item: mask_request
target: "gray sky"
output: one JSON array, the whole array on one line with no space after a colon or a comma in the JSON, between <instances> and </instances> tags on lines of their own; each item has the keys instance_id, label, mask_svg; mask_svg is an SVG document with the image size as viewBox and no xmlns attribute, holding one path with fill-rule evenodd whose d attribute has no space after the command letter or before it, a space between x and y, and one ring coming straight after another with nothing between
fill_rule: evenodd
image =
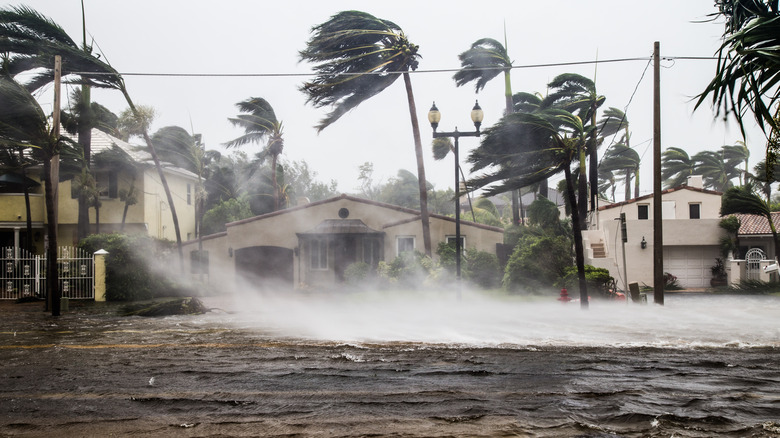
<instances>
[{"instance_id":1,"label":"gray sky","mask_svg":"<svg viewBox=\"0 0 780 438\"><path fill-rule=\"evenodd\" d=\"M153 106L159 114L152 130L175 124L202 134L207 147L223 150L221 144L242 134L226 120L237 113L234 104L254 95L269 100L285 128L285 157L289 160L306 160L322 181L337 180L342 193L356 190L359 164L373 162L376 181L385 181L402 168L415 172L416 166L408 108L402 79L318 134L313 127L328 110L305 105L305 96L297 90L312 67L298 62L298 51L304 48L310 29L341 10L358 9L397 23L421 52L419 71L412 79L425 152L427 178L438 190L453 186L452 157L436 162L430 153L431 131L426 114L434 99L442 114L440 130L473 130L468 114L477 98L485 113L484 128L498 121L504 106L503 81L498 76L477 96L472 85L456 88L451 72L425 71L460 68L457 56L479 38L489 37L504 42L504 24L508 50L517 68L512 71L512 90L546 94L546 84L559 73L577 73L595 79L599 93L606 96L606 104L626 111L632 133L631 143L643 158L640 191L648 194L652 188L652 66L647 67L654 41L660 41L662 57L706 57L715 55L723 29L720 23L704 22L714 9L712 0L667 0L645 1L608 0L482 1L478 3L453 0L375 2L339 0L274 3L244 0L209 2L186 0L85 0L87 31L107 60L121 73L217 73L292 74L296 77L186 77L126 76L126 83L135 103ZM693 113L692 97L701 92L713 75L716 61L676 60L662 61L662 147L684 147L691 155L702 150L714 150L742 139L735 123L716 120L708 105ZM81 41L80 0L28 0L21 3L34 8L63 26L74 40ZM765 138L753 124L747 137L752 166L763 158ZM96 91L92 98L119 114L126 106L120 92ZM473 137L460 140L462 160L479 142ZM528 66L598 60L601 64L541 67ZM44 94L42 104L50 109L51 99ZM625 58L644 58L627 62L605 62ZM253 154L260 146L244 149Z\"/></svg>"}]
</instances>

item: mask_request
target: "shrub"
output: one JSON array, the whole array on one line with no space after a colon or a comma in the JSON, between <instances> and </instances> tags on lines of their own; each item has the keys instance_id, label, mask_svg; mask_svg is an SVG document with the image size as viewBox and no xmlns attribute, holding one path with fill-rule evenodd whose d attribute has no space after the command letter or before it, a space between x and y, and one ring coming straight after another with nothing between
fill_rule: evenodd
<instances>
[{"instance_id":1,"label":"shrub","mask_svg":"<svg viewBox=\"0 0 780 438\"><path fill-rule=\"evenodd\" d=\"M380 262L377 269L377 273L380 279L387 284L393 284L406 288L415 289L437 278L440 270L437 265L431 258L416 251L403 253L389 263L384 262Z\"/></svg>"},{"instance_id":2,"label":"shrub","mask_svg":"<svg viewBox=\"0 0 780 438\"><path fill-rule=\"evenodd\" d=\"M591 265L584 265L587 289L589 294L593 294L605 298L609 298L613 297L613 292L609 291L614 288L614 279L610 274L608 269L598 268ZM578 274L576 266L567 267L566 275L557 283L557 287L563 287L578 292L579 288Z\"/></svg>"},{"instance_id":3,"label":"shrub","mask_svg":"<svg viewBox=\"0 0 780 438\"><path fill-rule=\"evenodd\" d=\"M350 285L357 285L364 282L369 279L372 275L372 270L370 265L364 262L356 262L348 265L344 272L344 278L346 283Z\"/></svg>"},{"instance_id":4,"label":"shrub","mask_svg":"<svg viewBox=\"0 0 780 438\"><path fill-rule=\"evenodd\" d=\"M573 265L571 242L566 236L546 234L539 235L529 232L522 236L510 257L504 272L503 283L506 288L511 291L517 291L522 290L530 292L539 292L546 289L552 291L557 281L566 274L566 269Z\"/></svg>"},{"instance_id":5,"label":"shrub","mask_svg":"<svg viewBox=\"0 0 780 438\"><path fill-rule=\"evenodd\" d=\"M171 265L171 260L175 258L173 249L175 245L171 242L155 239L141 235L127 235L116 233L91 235L81 241L79 247L93 253L101 248L109 252L106 258L106 299L110 301L128 301L148 299L162 296L181 295L181 293L167 277L161 273L153 271L150 267Z\"/></svg>"},{"instance_id":6,"label":"shrub","mask_svg":"<svg viewBox=\"0 0 780 438\"><path fill-rule=\"evenodd\" d=\"M483 288L488 289L496 287L500 284L501 276L501 272L498 258L493 254L471 248L467 251L465 259L466 263L463 271L464 277L473 283Z\"/></svg>"}]
</instances>

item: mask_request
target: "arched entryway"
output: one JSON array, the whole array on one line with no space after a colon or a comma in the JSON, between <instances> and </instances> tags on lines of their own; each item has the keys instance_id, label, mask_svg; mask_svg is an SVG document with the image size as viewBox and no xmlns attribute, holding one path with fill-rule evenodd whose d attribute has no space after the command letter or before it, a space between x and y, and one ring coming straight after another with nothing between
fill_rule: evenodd
<instances>
[{"instance_id":1,"label":"arched entryway","mask_svg":"<svg viewBox=\"0 0 780 438\"><path fill-rule=\"evenodd\" d=\"M255 246L235 250L236 274L250 285L265 289L272 288L276 289L281 288L285 289L294 287L294 253L292 249L273 246Z\"/></svg>"}]
</instances>

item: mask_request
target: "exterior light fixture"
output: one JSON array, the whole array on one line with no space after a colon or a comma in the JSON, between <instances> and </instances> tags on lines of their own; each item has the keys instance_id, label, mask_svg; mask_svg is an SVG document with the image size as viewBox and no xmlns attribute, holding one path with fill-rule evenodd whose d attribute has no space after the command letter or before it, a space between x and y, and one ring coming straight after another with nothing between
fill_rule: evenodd
<instances>
[{"instance_id":1,"label":"exterior light fixture","mask_svg":"<svg viewBox=\"0 0 780 438\"><path fill-rule=\"evenodd\" d=\"M434 102L428 113L428 119L433 130L433 138L442 138L446 137L454 139L454 146L453 151L455 162L455 219L456 237L455 241L456 251L456 277L459 281L461 277L461 259L462 255L460 225L460 204L459 181L459 137L477 137L481 136L480 127L484 118L484 114L477 100L471 112L471 119L475 126L476 130L472 132L459 132L457 126L453 132L437 132L438 125L441 119L441 114Z\"/></svg>"},{"instance_id":2,"label":"exterior light fixture","mask_svg":"<svg viewBox=\"0 0 780 438\"><path fill-rule=\"evenodd\" d=\"M644 235L640 243L641 249L646 249L647 245L647 240L646 242Z\"/></svg>"}]
</instances>

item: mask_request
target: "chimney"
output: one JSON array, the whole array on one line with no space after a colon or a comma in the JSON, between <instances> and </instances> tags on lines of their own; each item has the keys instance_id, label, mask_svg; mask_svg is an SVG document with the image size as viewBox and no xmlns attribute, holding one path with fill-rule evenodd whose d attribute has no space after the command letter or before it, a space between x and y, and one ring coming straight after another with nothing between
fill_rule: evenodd
<instances>
[{"instance_id":1,"label":"chimney","mask_svg":"<svg viewBox=\"0 0 780 438\"><path fill-rule=\"evenodd\" d=\"M694 188L703 189L703 177L700 175L692 175L687 177L687 180L686 185L689 187Z\"/></svg>"}]
</instances>

